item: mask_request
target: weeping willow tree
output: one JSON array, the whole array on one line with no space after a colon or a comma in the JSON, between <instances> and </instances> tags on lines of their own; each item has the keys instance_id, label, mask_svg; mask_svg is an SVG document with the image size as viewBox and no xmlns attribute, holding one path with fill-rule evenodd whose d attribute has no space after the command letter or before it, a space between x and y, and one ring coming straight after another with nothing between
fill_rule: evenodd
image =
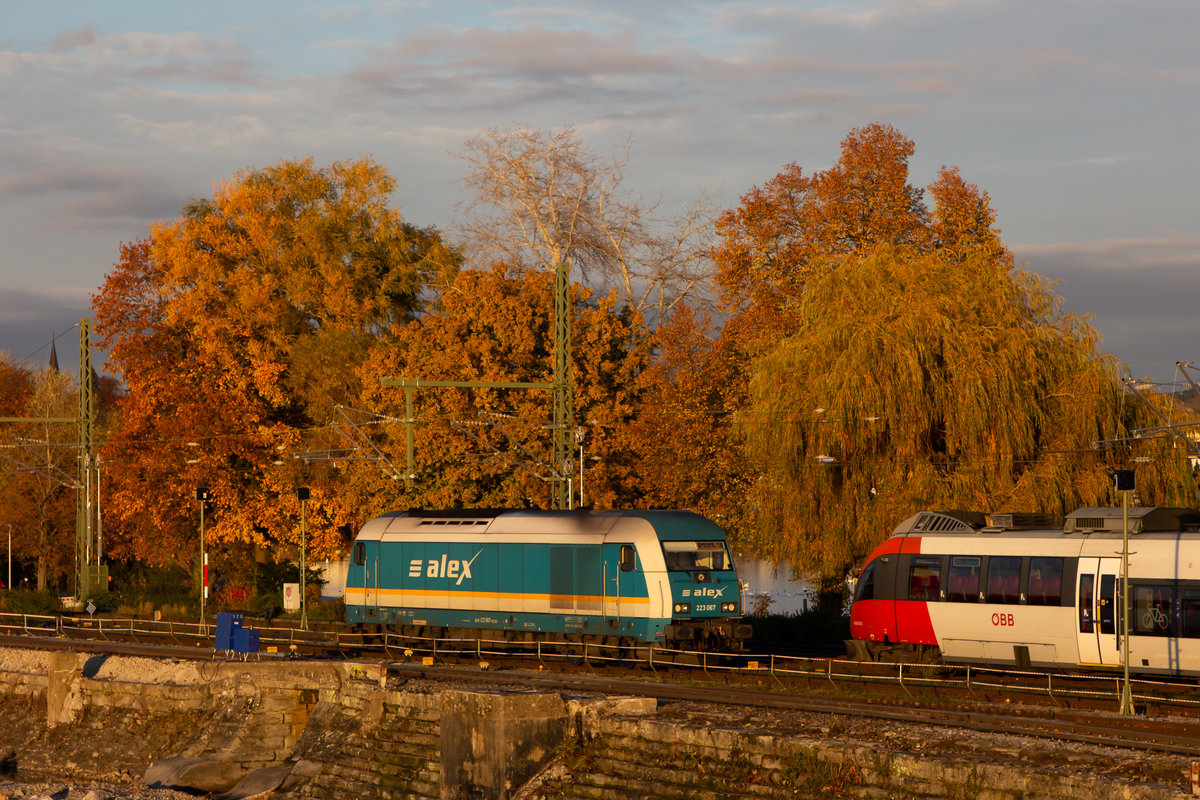
<instances>
[{"instance_id":1,"label":"weeping willow tree","mask_svg":"<svg viewBox=\"0 0 1200 800\"><path fill-rule=\"evenodd\" d=\"M754 549L817 577L839 580L905 517L922 508L1062 512L1111 501L1110 470L1126 466L1129 453L1098 450L1094 443L1121 439L1144 413L1124 396L1113 359L1097 354L1097 335L1084 318L1064 313L1047 280L1016 270L987 250L924 250L881 244L869 252L812 262L805 288L786 308L789 332L753 364L748 403L739 421L752 459L763 467L750 499L759 521ZM1186 502L1194 486L1185 460L1167 444L1149 443L1137 451L1142 457L1158 446L1157 459L1139 468L1144 502Z\"/></svg>"}]
</instances>

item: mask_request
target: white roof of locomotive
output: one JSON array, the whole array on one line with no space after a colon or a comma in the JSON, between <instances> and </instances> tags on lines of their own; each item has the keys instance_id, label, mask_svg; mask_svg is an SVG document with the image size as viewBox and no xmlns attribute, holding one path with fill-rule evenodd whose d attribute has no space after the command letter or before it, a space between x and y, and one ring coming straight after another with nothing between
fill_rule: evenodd
<instances>
[{"instance_id":1,"label":"white roof of locomotive","mask_svg":"<svg viewBox=\"0 0 1200 800\"><path fill-rule=\"evenodd\" d=\"M422 514L418 512L396 512L383 515L366 523L356 536L358 540L429 542L541 542L561 544L601 544L612 534L624 541L631 541L642 536L655 538L653 526L642 517L626 512L549 512L527 511L482 512L477 516L468 511L452 514Z\"/></svg>"}]
</instances>

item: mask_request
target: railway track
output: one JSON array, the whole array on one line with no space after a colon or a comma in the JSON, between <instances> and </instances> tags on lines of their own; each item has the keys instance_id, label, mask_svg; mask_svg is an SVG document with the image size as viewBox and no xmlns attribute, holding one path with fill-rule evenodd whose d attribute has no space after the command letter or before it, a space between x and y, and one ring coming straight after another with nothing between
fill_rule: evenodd
<instances>
[{"instance_id":1,"label":"railway track","mask_svg":"<svg viewBox=\"0 0 1200 800\"><path fill-rule=\"evenodd\" d=\"M1104 746L1128 748L1200 757L1200 722L1190 719L1132 719L1115 715L1026 708L957 708L895 701L890 703L871 702L851 697L832 697L722 686L710 686L640 681L577 673L553 674L523 670L482 671L465 667L394 664L388 670L399 677L439 681L463 682L650 697L660 700L824 714L969 730L984 733L1028 736Z\"/></svg>"},{"instance_id":2,"label":"railway track","mask_svg":"<svg viewBox=\"0 0 1200 800\"><path fill-rule=\"evenodd\" d=\"M832 661L826 664L830 674L809 671L801 681L785 681L787 670L713 664L701 669L652 662L633 669L571 655L539 653L536 666L506 654L491 656L484 650L441 651L437 657L408 648L388 648L357 654L361 657L387 661L389 672L399 678L651 697L660 701L801 712L1023 736L1200 757L1200 719L1181 717L1123 717L1113 714L1023 703L992 702L975 695L932 690L937 684L922 684L922 691L914 692L912 683L881 683L832 677ZM116 655L203 660L232 657L227 653L218 653L202 635L179 635L174 642L122 640L111 632L90 638L63 634L41 635L28 631L0 633L0 646L58 650L66 649ZM315 657L304 653L308 645L253 656L257 658ZM296 641L290 632L279 635L280 642ZM879 693L880 686L892 691Z\"/></svg>"}]
</instances>

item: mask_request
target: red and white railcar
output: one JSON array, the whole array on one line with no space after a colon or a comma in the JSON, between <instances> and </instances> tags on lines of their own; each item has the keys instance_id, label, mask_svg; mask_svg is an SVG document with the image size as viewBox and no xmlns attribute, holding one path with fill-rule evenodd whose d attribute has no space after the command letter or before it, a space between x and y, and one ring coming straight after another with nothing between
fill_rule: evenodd
<instances>
[{"instance_id":1,"label":"red and white railcar","mask_svg":"<svg viewBox=\"0 0 1200 800\"><path fill-rule=\"evenodd\" d=\"M1121 667L1122 629L1121 561L1124 518L1120 508L1080 508L1058 529L1028 515L948 511L919 513L906 520L871 554L857 581L851 615L851 656L866 660L918 660L1048 667ZM1130 668L1138 672L1200 675L1200 512L1181 508L1139 507L1128 509L1130 612Z\"/></svg>"}]
</instances>

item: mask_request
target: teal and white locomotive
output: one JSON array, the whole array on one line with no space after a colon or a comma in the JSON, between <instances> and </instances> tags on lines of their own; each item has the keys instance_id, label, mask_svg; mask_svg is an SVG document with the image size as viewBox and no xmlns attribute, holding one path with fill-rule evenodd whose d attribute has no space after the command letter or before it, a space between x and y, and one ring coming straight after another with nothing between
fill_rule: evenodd
<instances>
[{"instance_id":1,"label":"teal and white locomotive","mask_svg":"<svg viewBox=\"0 0 1200 800\"><path fill-rule=\"evenodd\" d=\"M598 512L486 511L469 509L451 512L401 511L370 520L359 533L352 548L346 591L347 622L353 625L414 635L451 635L456 631L496 630L517 641L542 638L721 649L736 647L751 631L743 622L740 586L723 529L703 516L683 511L618 511Z\"/></svg>"}]
</instances>

